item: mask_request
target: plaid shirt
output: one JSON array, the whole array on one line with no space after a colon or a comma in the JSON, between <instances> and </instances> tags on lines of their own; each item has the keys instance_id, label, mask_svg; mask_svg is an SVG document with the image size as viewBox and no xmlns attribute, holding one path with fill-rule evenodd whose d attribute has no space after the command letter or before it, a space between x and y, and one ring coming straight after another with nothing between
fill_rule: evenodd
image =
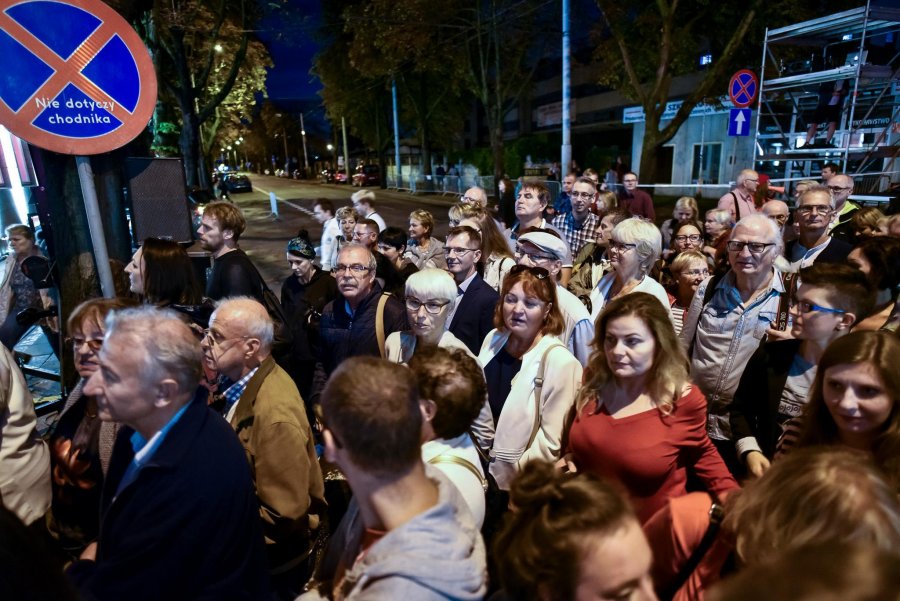
<instances>
[{"instance_id":1,"label":"plaid shirt","mask_svg":"<svg viewBox=\"0 0 900 601\"><path fill-rule=\"evenodd\" d=\"M583 246L588 243L595 241L597 230L599 229L600 219L592 213L588 213L586 219L579 225L571 213L567 213L553 218L552 225L562 232L573 256L577 256Z\"/></svg>"},{"instance_id":2,"label":"plaid shirt","mask_svg":"<svg viewBox=\"0 0 900 601\"><path fill-rule=\"evenodd\" d=\"M227 420L230 420L232 410L240 398L251 378L255 375L260 367L256 367L239 380L235 382L224 391L223 396L225 399L225 406L223 410L223 414Z\"/></svg>"}]
</instances>

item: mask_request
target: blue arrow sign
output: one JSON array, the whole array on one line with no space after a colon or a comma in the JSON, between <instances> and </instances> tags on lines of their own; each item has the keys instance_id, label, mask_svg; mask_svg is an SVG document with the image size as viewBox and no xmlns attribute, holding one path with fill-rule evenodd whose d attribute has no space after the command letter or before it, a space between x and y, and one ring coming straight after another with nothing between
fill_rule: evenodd
<instances>
[{"instance_id":1,"label":"blue arrow sign","mask_svg":"<svg viewBox=\"0 0 900 601\"><path fill-rule=\"evenodd\" d=\"M728 136L748 136L749 134L751 121L751 109L747 108L743 108L739 109L731 109L730 113L728 131Z\"/></svg>"}]
</instances>

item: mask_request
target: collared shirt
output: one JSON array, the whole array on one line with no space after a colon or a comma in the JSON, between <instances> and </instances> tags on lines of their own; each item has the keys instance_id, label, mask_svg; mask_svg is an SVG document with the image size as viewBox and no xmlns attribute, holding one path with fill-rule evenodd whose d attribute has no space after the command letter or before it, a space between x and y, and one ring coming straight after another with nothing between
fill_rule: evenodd
<instances>
[{"instance_id":1,"label":"collared shirt","mask_svg":"<svg viewBox=\"0 0 900 601\"><path fill-rule=\"evenodd\" d=\"M596 238L596 234L600 224L600 219L594 214L589 212L585 220L580 223L575 219L574 215L571 213L562 214L553 219L552 225L562 232L572 254L577 256L583 246L589 242L593 242Z\"/></svg>"},{"instance_id":2,"label":"collared shirt","mask_svg":"<svg viewBox=\"0 0 900 601\"><path fill-rule=\"evenodd\" d=\"M139 472L149 461L163 442L171 429L177 423L193 400L193 399L183 405L168 422L148 440L135 430L129 439L134 453L133 458L118 486L116 496L136 478Z\"/></svg>"},{"instance_id":3,"label":"collared shirt","mask_svg":"<svg viewBox=\"0 0 900 601\"><path fill-rule=\"evenodd\" d=\"M717 204L717 208L729 210L736 221L740 219L735 214L735 196L737 199L737 206L740 213L740 218L759 212L755 204L753 196L743 188L737 188L727 193L720 198Z\"/></svg>"},{"instance_id":4,"label":"collared shirt","mask_svg":"<svg viewBox=\"0 0 900 601\"><path fill-rule=\"evenodd\" d=\"M731 440L729 417L730 405L745 367L771 325L776 322L781 296L785 292L780 272L773 268L773 275L767 287L745 304L735 286L735 275L730 270L719 283L709 303L703 307L704 293L712 278L708 279L697 289L681 336L687 348L693 343L691 358L691 379L707 397L709 414L708 431L709 437L718 440Z\"/></svg>"},{"instance_id":5,"label":"collared shirt","mask_svg":"<svg viewBox=\"0 0 900 601\"><path fill-rule=\"evenodd\" d=\"M333 269L332 259L336 257L336 247L338 243L338 239L341 234L341 229L337 218L331 218L324 223L320 249L319 254L321 261L322 269L329 272Z\"/></svg>"},{"instance_id":6,"label":"collared shirt","mask_svg":"<svg viewBox=\"0 0 900 601\"><path fill-rule=\"evenodd\" d=\"M226 421L230 422L236 408L237 403L244 391L251 378L255 375L260 366L257 366L241 378L226 389L223 394L226 402L223 411Z\"/></svg>"},{"instance_id":7,"label":"collared shirt","mask_svg":"<svg viewBox=\"0 0 900 601\"><path fill-rule=\"evenodd\" d=\"M457 308L462 299L463 296L477 274L477 270L473 272L468 278L458 285L458 293L456 301L453 305L449 313L446 322L446 328L451 324Z\"/></svg>"},{"instance_id":8,"label":"collared shirt","mask_svg":"<svg viewBox=\"0 0 900 601\"><path fill-rule=\"evenodd\" d=\"M818 245L808 249L802 245L799 239L794 247L790 257L787 258L791 261L792 267L796 272L813 264L816 259L825 249L832 239L829 235L823 242Z\"/></svg>"}]
</instances>

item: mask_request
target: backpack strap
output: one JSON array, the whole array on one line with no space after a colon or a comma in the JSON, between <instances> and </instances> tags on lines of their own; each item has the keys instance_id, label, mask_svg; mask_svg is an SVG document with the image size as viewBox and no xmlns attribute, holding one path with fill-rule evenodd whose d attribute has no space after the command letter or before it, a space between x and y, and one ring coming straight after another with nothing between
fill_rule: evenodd
<instances>
[{"instance_id":1,"label":"backpack strap","mask_svg":"<svg viewBox=\"0 0 900 601\"><path fill-rule=\"evenodd\" d=\"M527 444L525 448L527 449L531 446L535 439L540 426L540 422L541 414L540 410L541 404L541 393L544 381L544 376L549 355L552 350L556 348L565 348L561 343L553 343L545 350L540 362L538 371L534 380L535 392L535 416L532 431Z\"/></svg>"},{"instance_id":2,"label":"backpack strap","mask_svg":"<svg viewBox=\"0 0 900 601\"><path fill-rule=\"evenodd\" d=\"M661 598L672 598L688 580L705 556L716 539L725 516L723 504L714 499L709 510L709 524L703 537L687 561L679 571L675 579L671 584L669 588Z\"/></svg>"},{"instance_id":3,"label":"backpack strap","mask_svg":"<svg viewBox=\"0 0 900 601\"><path fill-rule=\"evenodd\" d=\"M386 357L385 344L385 338L384 315L386 303L391 294L387 292L384 292L379 299L376 311L375 323L376 329L376 337L380 355L383 360Z\"/></svg>"},{"instance_id":4,"label":"backpack strap","mask_svg":"<svg viewBox=\"0 0 900 601\"><path fill-rule=\"evenodd\" d=\"M441 454L429 460L428 463L433 465L442 464L451 464L460 466L464 468L474 475L481 485L483 490L487 490L488 484L487 480L482 475L476 467L476 466L464 458L453 455L445 454Z\"/></svg>"},{"instance_id":5,"label":"backpack strap","mask_svg":"<svg viewBox=\"0 0 900 601\"><path fill-rule=\"evenodd\" d=\"M776 319L776 326L774 329L781 331L785 331L788 321L790 304L795 294L798 283L798 274L789 272L782 275L782 280L785 291L781 296Z\"/></svg>"}]
</instances>

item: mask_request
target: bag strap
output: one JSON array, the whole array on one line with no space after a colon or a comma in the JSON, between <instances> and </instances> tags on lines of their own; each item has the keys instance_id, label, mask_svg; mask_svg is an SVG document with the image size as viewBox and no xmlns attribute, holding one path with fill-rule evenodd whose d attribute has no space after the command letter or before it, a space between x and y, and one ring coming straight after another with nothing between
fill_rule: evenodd
<instances>
[{"instance_id":1,"label":"bag strap","mask_svg":"<svg viewBox=\"0 0 900 601\"><path fill-rule=\"evenodd\" d=\"M785 331L788 321L790 303L795 293L798 282L798 278L796 273L785 273L782 277L782 281L785 289L785 293L781 295L778 311L775 330Z\"/></svg>"},{"instance_id":2,"label":"bag strap","mask_svg":"<svg viewBox=\"0 0 900 601\"><path fill-rule=\"evenodd\" d=\"M385 335L384 318L385 306L389 297L392 296L387 291L380 296L377 306L376 313L376 337L380 355L382 359L386 358L385 341Z\"/></svg>"},{"instance_id":3,"label":"bag strap","mask_svg":"<svg viewBox=\"0 0 900 601\"><path fill-rule=\"evenodd\" d=\"M546 366L550 352L557 347L561 348L565 348L562 344L554 343L547 347L542 356L537 374L534 379L535 393L535 416L532 431L527 444L525 448L527 449L531 446L535 439L540 426L540 422L541 414L540 410L541 404L541 393L543 385Z\"/></svg>"},{"instance_id":4,"label":"bag strap","mask_svg":"<svg viewBox=\"0 0 900 601\"><path fill-rule=\"evenodd\" d=\"M433 465L442 464L451 464L460 466L464 468L474 475L481 485L483 490L487 491L487 481L478 470L474 464L463 458L453 455L443 454L435 457L429 460L428 463Z\"/></svg>"},{"instance_id":5,"label":"bag strap","mask_svg":"<svg viewBox=\"0 0 900 601\"><path fill-rule=\"evenodd\" d=\"M665 596L660 598L672 598L687 581L691 575L696 569L709 550L715 540L725 516L724 506L714 499L709 510L709 523L706 532L698 545L694 550L689 558L679 571L677 576L671 584L669 589L665 592Z\"/></svg>"},{"instance_id":6,"label":"bag strap","mask_svg":"<svg viewBox=\"0 0 900 601\"><path fill-rule=\"evenodd\" d=\"M734 201L735 215L735 222L740 221L741 215L737 196L734 192L730 192L730 193L733 197Z\"/></svg>"}]
</instances>

